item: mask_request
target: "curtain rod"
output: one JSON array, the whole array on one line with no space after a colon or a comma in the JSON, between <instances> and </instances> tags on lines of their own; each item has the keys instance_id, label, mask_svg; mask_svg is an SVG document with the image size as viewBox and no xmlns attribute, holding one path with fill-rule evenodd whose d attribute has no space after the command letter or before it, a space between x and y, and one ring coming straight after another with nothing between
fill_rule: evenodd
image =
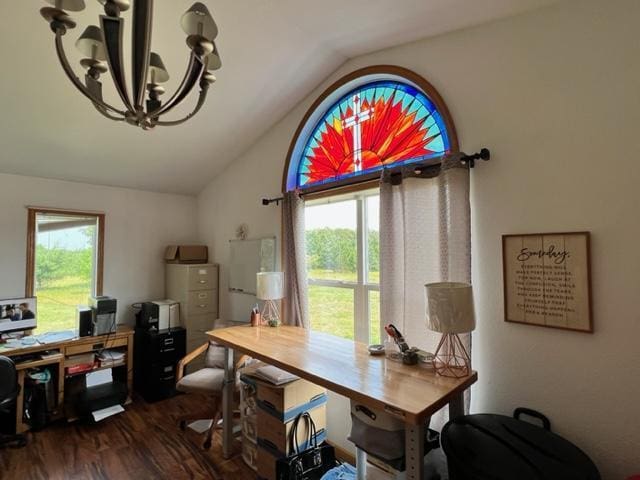
<instances>
[{"instance_id":1,"label":"curtain rod","mask_svg":"<svg viewBox=\"0 0 640 480\"><path fill-rule=\"evenodd\" d=\"M490 160L491 156L491 151L487 148L482 148L480 151L469 155L464 154L459 160L461 164L466 165L468 164L470 168L474 168L476 160L481 160L486 161ZM272 199L264 198L261 201L263 206L268 206L274 202L277 206L282 201L284 197L270 198ZM424 165L426 164L416 164L414 165L407 165L419 169L426 167L434 167L440 164ZM403 167L408 167L406 165Z\"/></svg>"}]
</instances>

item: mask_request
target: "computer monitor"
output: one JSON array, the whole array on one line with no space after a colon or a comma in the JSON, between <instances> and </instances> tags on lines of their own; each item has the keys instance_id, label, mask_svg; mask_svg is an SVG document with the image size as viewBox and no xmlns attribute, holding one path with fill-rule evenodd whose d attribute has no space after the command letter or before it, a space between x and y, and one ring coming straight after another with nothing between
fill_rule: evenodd
<instances>
[{"instance_id":1,"label":"computer monitor","mask_svg":"<svg viewBox=\"0 0 640 480\"><path fill-rule=\"evenodd\" d=\"M30 330L36 328L37 324L37 301L34 296L29 298L20 298L0 300L0 335L11 332Z\"/></svg>"}]
</instances>

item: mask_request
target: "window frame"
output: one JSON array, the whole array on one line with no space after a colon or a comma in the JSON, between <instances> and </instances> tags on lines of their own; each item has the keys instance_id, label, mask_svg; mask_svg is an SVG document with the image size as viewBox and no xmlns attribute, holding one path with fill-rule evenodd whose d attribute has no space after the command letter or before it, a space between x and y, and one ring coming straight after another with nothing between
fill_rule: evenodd
<instances>
[{"instance_id":1,"label":"window frame","mask_svg":"<svg viewBox=\"0 0 640 480\"><path fill-rule=\"evenodd\" d=\"M35 276L37 224L36 223L38 214L56 214L74 216L91 217L95 217L97 221L96 252L95 287L95 292L92 292L97 296L101 296L103 292L104 254L105 220L105 214L100 212L84 211L64 209L33 207L27 207L28 213L27 227L25 296L30 297L35 296Z\"/></svg>"},{"instance_id":2,"label":"window frame","mask_svg":"<svg viewBox=\"0 0 640 480\"><path fill-rule=\"evenodd\" d=\"M380 284L369 282L368 242L367 238L368 224L368 217L367 198L380 195L379 188L373 189L369 188L366 190L362 190L349 194L326 196L305 202L305 208L331 203L354 200L356 201L356 241L357 257L356 282L340 280L314 279L309 276L307 280L307 286L317 286L349 289L353 291L354 305L354 338L355 342L370 343L371 322L370 296L372 291L380 292ZM382 339L382 325L378 327ZM313 329L312 320L309 328Z\"/></svg>"}]
</instances>

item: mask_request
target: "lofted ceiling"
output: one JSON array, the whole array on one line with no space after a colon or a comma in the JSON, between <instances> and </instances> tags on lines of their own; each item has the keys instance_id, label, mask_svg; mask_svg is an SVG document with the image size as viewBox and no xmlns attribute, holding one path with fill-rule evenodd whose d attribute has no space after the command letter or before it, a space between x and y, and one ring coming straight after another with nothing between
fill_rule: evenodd
<instances>
[{"instance_id":1,"label":"lofted ceiling","mask_svg":"<svg viewBox=\"0 0 640 480\"><path fill-rule=\"evenodd\" d=\"M2 2L0 13L6 21L0 31L0 52L2 63L0 82L1 129L0 172L176 193L196 194L324 79L348 59L377 50L516 14L551 3L556 0L204 0L218 24L220 32L217 43L224 64L199 115L182 126L156 129L150 132L102 118L84 97L77 92L64 75L55 55L52 33L38 11L48 3L42 1ZM160 53L172 77L167 86L166 100L177 86L187 65L188 51L178 19L194 0L156 0L152 49ZM72 14L79 26L67 34L65 40L70 60L80 78L85 76L78 64L80 57L73 44L87 24L96 24L102 9L97 0L86 0L87 10ZM105 98L115 105L119 102L108 74L103 77ZM195 98L195 97L166 117L178 117L194 106ZM124 16L130 26L129 11Z\"/></svg>"}]
</instances>

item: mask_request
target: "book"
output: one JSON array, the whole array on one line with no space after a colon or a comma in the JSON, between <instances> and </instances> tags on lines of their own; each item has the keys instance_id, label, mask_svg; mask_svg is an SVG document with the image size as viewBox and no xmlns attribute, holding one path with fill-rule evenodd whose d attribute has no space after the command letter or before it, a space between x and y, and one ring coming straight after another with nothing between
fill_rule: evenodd
<instances>
[{"instance_id":1,"label":"book","mask_svg":"<svg viewBox=\"0 0 640 480\"><path fill-rule=\"evenodd\" d=\"M92 371L94 367L94 363L93 362L91 363L81 364L68 367L66 367L66 371L68 375L73 375L87 372Z\"/></svg>"}]
</instances>

